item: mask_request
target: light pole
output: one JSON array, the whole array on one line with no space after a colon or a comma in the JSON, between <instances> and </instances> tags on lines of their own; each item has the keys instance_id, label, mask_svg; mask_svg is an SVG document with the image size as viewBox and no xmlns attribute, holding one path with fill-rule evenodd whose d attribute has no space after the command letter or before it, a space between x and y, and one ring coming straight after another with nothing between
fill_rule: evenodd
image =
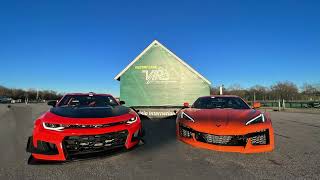
<instances>
[{"instance_id":1,"label":"light pole","mask_svg":"<svg viewBox=\"0 0 320 180\"><path fill-rule=\"evenodd\" d=\"M220 90L220 95L223 95L223 85L224 87L223 83L219 88Z\"/></svg>"}]
</instances>

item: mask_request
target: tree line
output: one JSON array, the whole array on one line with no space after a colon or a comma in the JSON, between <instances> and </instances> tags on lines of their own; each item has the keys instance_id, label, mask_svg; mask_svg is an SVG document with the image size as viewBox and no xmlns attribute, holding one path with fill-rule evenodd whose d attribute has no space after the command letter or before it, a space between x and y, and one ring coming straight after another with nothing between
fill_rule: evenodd
<instances>
[{"instance_id":1,"label":"tree line","mask_svg":"<svg viewBox=\"0 0 320 180\"><path fill-rule=\"evenodd\" d=\"M30 89L26 90L15 88L9 88L2 86L0 86L0 96L4 96L9 97L15 100L22 99L20 100L25 101L27 98L29 101L42 100L56 100L62 97L62 94L55 91L49 90L40 90L38 91L34 89Z\"/></svg>"},{"instance_id":2,"label":"tree line","mask_svg":"<svg viewBox=\"0 0 320 180\"><path fill-rule=\"evenodd\" d=\"M256 85L249 88L243 88L237 84L232 85L228 87L223 87L223 95L236 95L241 97L249 101L258 100L262 101L275 100L281 100L294 101L298 100L313 101L320 101L320 84L316 85L310 84L305 83L302 87L298 88L298 86L292 82L286 81L282 82L278 82L268 87L266 86ZM0 85L0 96L6 96L16 100L20 98L23 102L25 99L32 100L55 100L61 98L63 94L50 90L40 90L30 89L26 90L15 88L8 88ZM211 94L215 95L219 94L219 87L211 87Z\"/></svg>"},{"instance_id":3,"label":"tree line","mask_svg":"<svg viewBox=\"0 0 320 180\"><path fill-rule=\"evenodd\" d=\"M259 85L256 85L249 88L243 88L237 84L232 85L228 87L223 87L223 95L236 95L241 97L249 101L258 100L262 101L275 100L281 100L294 101L298 100L313 101L320 101L320 85L315 84L309 84L305 83L302 87L298 88L298 86L292 82L285 81L283 82L278 82L268 87ZM216 95L220 93L220 87L211 87L211 94Z\"/></svg>"}]
</instances>

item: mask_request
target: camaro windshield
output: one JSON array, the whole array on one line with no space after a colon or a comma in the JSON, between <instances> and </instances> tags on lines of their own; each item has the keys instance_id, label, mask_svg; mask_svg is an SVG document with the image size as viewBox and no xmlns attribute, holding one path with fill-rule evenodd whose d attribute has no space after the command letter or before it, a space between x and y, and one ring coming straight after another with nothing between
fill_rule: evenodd
<instances>
[{"instance_id":1,"label":"camaro windshield","mask_svg":"<svg viewBox=\"0 0 320 180\"><path fill-rule=\"evenodd\" d=\"M250 109L250 108L241 98L235 97L200 97L202 98L198 98L193 105L193 108L204 109L227 108L236 109Z\"/></svg>"},{"instance_id":2,"label":"camaro windshield","mask_svg":"<svg viewBox=\"0 0 320 180\"><path fill-rule=\"evenodd\" d=\"M102 107L115 106L119 105L115 99L112 96L96 95L91 96L87 95L67 95L63 97L63 99L59 102L58 106L62 107L65 106L84 107Z\"/></svg>"}]
</instances>

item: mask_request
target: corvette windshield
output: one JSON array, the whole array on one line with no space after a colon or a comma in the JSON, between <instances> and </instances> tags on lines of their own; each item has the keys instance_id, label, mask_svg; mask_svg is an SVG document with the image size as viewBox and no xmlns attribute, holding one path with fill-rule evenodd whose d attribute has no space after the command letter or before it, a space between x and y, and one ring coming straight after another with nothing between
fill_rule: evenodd
<instances>
[{"instance_id":1,"label":"corvette windshield","mask_svg":"<svg viewBox=\"0 0 320 180\"><path fill-rule=\"evenodd\" d=\"M67 95L63 97L63 98L58 105L58 106L63 107L63 106L86 107L102 107L115 106L119 105L116 100L112 97L111 96L95 95L91 96L87 95Z\"/></svg>"},{"instance_id":2,"label":"corvette windshield","mask_svg":"<svg viewBox=\"0 0 320 180\"><path fill-rule=\"evenodd\" d=\"M202 98L198 98L193 105L194 108L203 109L213 109L218 108L222 109L222 108L241 109L250 109L250 108L241 98L235 97L200 97Z\"/></svg>"}]
</instances>

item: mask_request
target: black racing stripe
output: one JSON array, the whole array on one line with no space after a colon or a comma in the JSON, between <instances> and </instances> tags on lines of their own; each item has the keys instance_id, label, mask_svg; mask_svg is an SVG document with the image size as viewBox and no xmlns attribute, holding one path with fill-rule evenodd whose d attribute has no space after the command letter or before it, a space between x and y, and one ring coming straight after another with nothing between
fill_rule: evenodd
<instances>
[{"instance_id":1,"label":"black racing stripe","mask_svg":"<svg viewBox=\"0 0 320 180\"><path fill-rule=\"evenodd\" d=\"M59 116L73 118L102 118L118 116L123 115L129 113L130 109L130 108L123 106L113 106L115 107L109 106L111 107L54 107L50 109L50 112Z\"/></svg>"}]
</instances>

